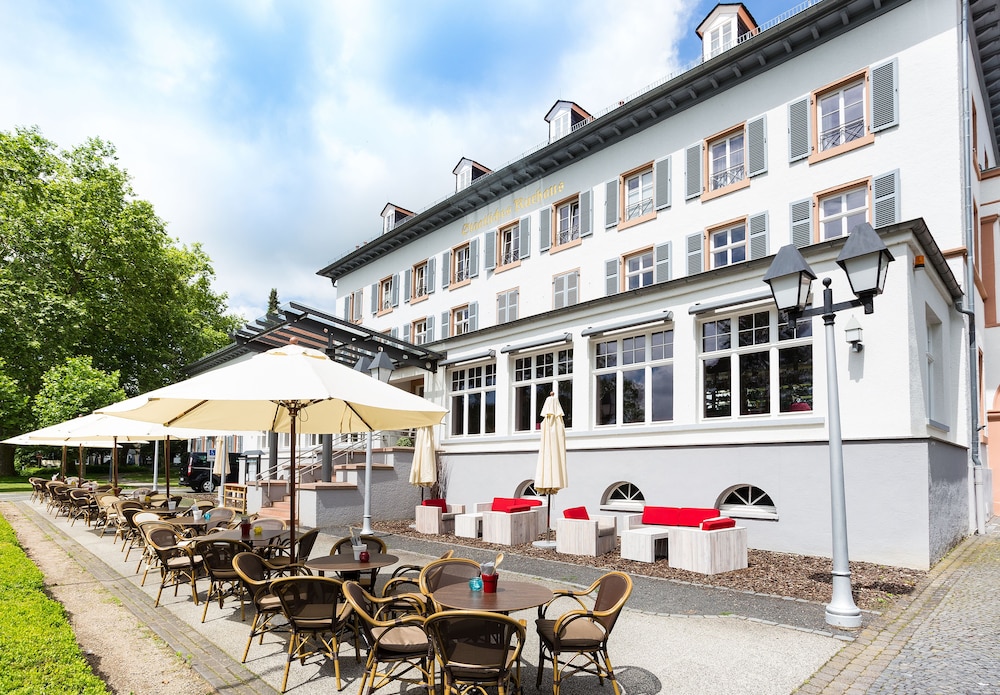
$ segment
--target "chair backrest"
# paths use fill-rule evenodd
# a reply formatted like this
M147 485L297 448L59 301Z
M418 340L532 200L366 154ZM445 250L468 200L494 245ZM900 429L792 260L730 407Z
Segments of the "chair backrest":
M148 543L154 547L157 551L176 546L178 539L177 531L170 524L162 525L157 525L146 531L146 538Z
M252 528L256 528L276 530L281 530L287 528L287 525L284 520L275 518L261 518L252 522Z
M466 583L471 578L480 576L480 565L473 560L465 558L456 558L452 557L433 561L425 566L422 570L419 577L420 591L428 596L441 587L459 583Z
M204 513L208 516L207 529L211 529L228 524L233 519L235 512L231 509L223 507L213 507Z
M252 594L261 589L265 589L270 585L263 559L258 555L249 551L239 553L232 559L232 566L246 587L251 590Z
M270 585L270 590L279 600L282 606L282 612L294 629L315 629L318 621L335 623L338 613L338 607L342 594L342 581L331 577L307 576L294 576L274 579Z
M444 611L432 615L426 619L426 630L431 639L441 667L449 676L448 680L457 683L481 681L496 683L505 682L518 663L525 642L526 630L523 622L502 614L482 611Z
M387 549L385 542L381 538L371 535L361 535L360 539L365 546L368 552L386 553ZM330 555L337 554L350 554L353 552L352 547L353 542L351 536L341 538L334 543L329 553Z
M192 509L195 508L200 509L204 511L213 509L215 506L213 502L205 500L196 500L192 505Z
M604 575L596 583L598 587L593 610L594 618L603 625L606 636L610 634L617 620L621 610L632 592L633 584L631 579L627 574L615 571Z
M295 557L298 562L305 562L309 557L314 547L320 531L318 528L306 532L296 537L296 546Z
M159 521L160 519L159 515L151 512L140 511L133 516L132 521L136 526L138 526L146 522L155 521Z
M123 514L124 510L129 509L142 510L142 504L135 500L120 498L114 505L119 516L124 516Z
M252 547L241 541L233 539L210 539L195 541L195 554L202 556L207 571L211 574L222 572L227 573L233 571L235 556L245 552L252 552Z

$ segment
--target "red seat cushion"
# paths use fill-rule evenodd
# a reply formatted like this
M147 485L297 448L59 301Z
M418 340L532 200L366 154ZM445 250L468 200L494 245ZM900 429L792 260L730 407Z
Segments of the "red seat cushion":
M426 506L436 507L440 508L442 512L446 512L447 508L446 499L437 498L435 499L428 499L423 501L421 505Z
M701 530L711 530L735 527L736 523L734 519L726 517L718 517L705 520L701 523Z
M579 507L568 508L563 511L564 518L569 519L589 520L589 516L586 507L581 506Z
M526 512L531 510L532 506L526 505L515 505L510 507L507 511L509 513Z
M513 507L521 507L528 508L542 505L540 500L517 498L508 498L494 497L491 507L491 511L497 511L511 513ZM526 509L520 509L517 511L526 511Z

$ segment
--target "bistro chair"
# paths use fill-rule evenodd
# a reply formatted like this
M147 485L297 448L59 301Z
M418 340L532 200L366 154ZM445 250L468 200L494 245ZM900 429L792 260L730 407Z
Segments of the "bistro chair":
M632 579L622 572L610 572L597 580L585 591L556 591L552 600L540 608L536 627L539 638L539 654L536 687L540 687L545 659L551 661L553 669L553 695L558 695L562 680L578 672L597 675L602 686L605 678L609 679L616 695L621 695L607 650L607 644L619 615L632 590ZM553 619L546 616L550 606L564 599L575 601L576 607ZM593 599L593 608L588 608L583 598Z
M357 581L371 593L375 593L375 589L379 568L373 568L369 570L344 572L339 573L342 579L346 581ZM387 552L387 546L381 538L373 535L361 535L360 540L369 553L379 553L383 554ZM353 554L353 539L349 536L338 539L331 548L329 554Z
M233 560L240 552L252 552L252 546L237 540L223 539L211 539L194 541L194 553L203 557L204 569L210 582L201 621L205 622L208 606L217 598L221 610L226 595L240 599L241 620L245 619L245 594L240 577L234 569Z
M97 493L96 498L98 508L98 512L96 516L95 524L101 526L101 537L103 537L108 528L116 524L117 512L114 505L121 499L110 493Z
M423 686L430 692L434 691L434 659L429 639L424 627L424 600L419 594L409 594L385 598L376 598L355 581L346 581L343 586L344 595L353 610L368 648L365 671L358 694L368 695L393 681Z
M143 539L143 553L136 568L136 574L138 574L140 568L145 567L140 585L144 586L148 573L155 568L159 569L159 558L154 547L149 542L149 535L155 527L173 531L177 530L170 524L161 520L147 521L140 523L138 527L139 533Z
M407 593L420 593L419 577L424 567L423 565L409 564L400 564L393 572L382 588L382 597ZM453 556L454 550L448 550L438 559L448 559Z
M198 574L203 565L203 558L190 550L189 546L179 545L180 537L173 528L154 528L148 534L147 539L157 556L161 577L161 581L154 607L158 607L163 588L173 587L175 597L177 593L177 587L182 584L190 584L193 601L197 606L199 602L196 583Z
M34 477L29 477L29 482L32 487L32 492L29 500L33 502L41 503L45 501L46 497L46 490L45 485L46 479L32 476Z
M132 515L131 522L133 529L129 535L129 540L124 561L127 562L132 549L135 548L145 548L145 537L142 532L141 525L150 522L158 522L162 519L157 514L145 511L140 511ZM137 566L136 573L141 565L141 561Z
M468 693L486 693L486 687L496 688L498 695L520 692L520 659L526 636L525 622L503 614L483 611L443 611L426 618L426 630L431 640L442 675L445 695L464 695Z
M286 537L281 537L264 548L265 556L271 564L277 566L286 565L291 562L291 554L290 539ZM310 556L320 531L316 528L297 536L295 542L295 557L298 563L304 563Z
M113 504L114 512L115 535L113 539L113 544L117 543L118 538L122 538L126 542L130 526L130 520L126 518L125 514L126 510L136 510L130 514L137 513L142 510L142 505L138 501L125 499L120 499Z
M271 623L272 619L281 613L281 605L276 595L271 592L271 582L281 576L293 576L297 574L309 575L309 570L301 565L286 565L280 568L273 566L258 554L251 552L241 552L234 557L232 562L234 570L241 581L245 591L255 609L254 617L242 659L242 663L246 662L250 646L254 637L259 637L259 643L263 643L263 634L287 628L284 624L276 626ZM241 619L245 621L245 615L241 615Z
M83 518L87 526L91 526L93 520L96 518L98 511L97 503L93 496L88 490L80 488L71 488L68 492L71 505L69 509L69 516L71 520L71 526L73 526L78 518Z
M451 558L434 560L424 567L419 576L420 591L435 610L439 611L443 608L438 606L433 598L433 592L444 586L460 583L467 583L470 579L480 576L481 570L479 563L467 558Z
M280 602L282 614L288 622L290 634L281 690L286 692L289 668L292 661L297 659L304 664L307 658L320 655L333 661L336 689L341 690L339 653L339 638L344 632L353 629L351 605L342 601L342 582L338 579L315 576L294 576L275 579L271 583L270 589ZM360 661L357 643L355 639L356 658Z

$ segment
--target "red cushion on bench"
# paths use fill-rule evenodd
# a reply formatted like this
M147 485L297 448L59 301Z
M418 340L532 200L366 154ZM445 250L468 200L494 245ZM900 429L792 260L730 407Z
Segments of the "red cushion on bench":
M698 527L703 520L719 517L720 513L718 509L710 508L680 508L679 513L678 520L675 525L683 526Z
M508 498L494 497L491 507L491 511L497 511L511 513L513 507L521 507L528 508L542 505L540 500L517 498ZM525 511L528 509L520 509L517 511Z
M441 498L437 498L433 499L428 499L423 501L422 504L423 506L436 507L440 508L442 512L447 512L447 504L445 499Z
M527 505L515 505L510 507L506 512L512 514L514 513L531 511L532 506Z
M563 513L565 519L589 520L589 515L585 506L566 508Z
M735 527L736 523L734 519L726 517L718 517L705 520L701 523L701 530L712 530Z
M679 508L669 507L652 506L646 505L643 510L642 521L642 525L677 525L676 520Z

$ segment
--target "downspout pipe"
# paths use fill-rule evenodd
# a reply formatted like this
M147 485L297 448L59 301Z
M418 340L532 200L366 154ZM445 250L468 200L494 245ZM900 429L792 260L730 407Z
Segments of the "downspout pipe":
M977 317L975 310L975 269L974 220L972 182L973 175L971 97L969 85L970 75L969 54L971 49L969 39L969 0L962 0L960 39L962 74L962 127L964 232L967 255L965 270L965 307L960 300L956 305L956 309L968 318L968 357L970 442L969 447L973 481L973 506L972 515L977 534L985 535L985 510L984 470L979 449L979 405L978 352L976 336Z

